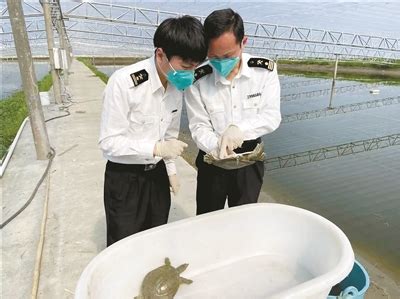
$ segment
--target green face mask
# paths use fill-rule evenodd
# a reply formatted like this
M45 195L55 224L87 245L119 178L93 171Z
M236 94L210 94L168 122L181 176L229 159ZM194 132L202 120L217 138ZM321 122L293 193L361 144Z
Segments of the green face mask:
M210 59L210 63L222 76L226 78L231 72L240 60L239 57L231 57L233 58L214 59Z
M182 91L188 87L193 83L194 79L194 71L192 70L175 70L169 62L169 66L170 66L172 70L168 72L167 73L167 79L171 84L177 88L177 89Z

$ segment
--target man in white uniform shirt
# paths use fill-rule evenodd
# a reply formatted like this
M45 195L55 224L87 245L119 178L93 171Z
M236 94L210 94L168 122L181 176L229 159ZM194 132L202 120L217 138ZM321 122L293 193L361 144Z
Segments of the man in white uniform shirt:
M229 207L257 202L263 181L264 171L263 161L258 161L253 164L242 168L229 170L205 163L203 158L206 153L211 154L218 159L222 159L234 156L238 153L252 151L261 141L260 137L277 129L281 121L280 106L280 86L275 63L269 59L257 57L242 53L248 38L244 36L244 29L242 17L230 9L213 11L205 20L204 27L208 49L209 62L197 69L195 74L196 80L194 84L185 91L185 96L191 134L199 149L199 153L196 160L198 170L196 199L197 205L197 214L223 209L227 198Z
M167 223L171 201L170 186L174 193L178 192L179 186L174 159L181 154L187 145L177 139L179 130L182 105L183 90L194 82L194 70L206 57L206 46L203 27L200 21L190 16L184 16L179 18L171 18L164 21L158 26L154 36L155 53L152 57L116 71L110 78L105 89L99 144L107 161L104 188L104 199L107 229L107 246L127 236L146 229Z

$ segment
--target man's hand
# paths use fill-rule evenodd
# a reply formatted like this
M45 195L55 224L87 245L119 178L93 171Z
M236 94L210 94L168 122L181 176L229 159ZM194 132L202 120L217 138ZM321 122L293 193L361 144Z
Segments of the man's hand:
M219 157L219 153L220 151L219 146L217 147L209 153L215 160L219 160L220 159ZM220 139L219 142L217 143L220 143Z
M230 125L225 131L222 135L220 141L220 147L219 158L222 159L229 157L234 155L234 149L241 147L243 143L244 139L244 135L242 131L236 126L234 125Z
M183 151L188 145L185 143L179 140L175 139L174 139L169 140L156 142L153 152L154 156L159 156L163 158L169 159L173 159L181 155Z
M177 195L180 189L180 183L176 174L169 176L169 181L171 190L175 196Z

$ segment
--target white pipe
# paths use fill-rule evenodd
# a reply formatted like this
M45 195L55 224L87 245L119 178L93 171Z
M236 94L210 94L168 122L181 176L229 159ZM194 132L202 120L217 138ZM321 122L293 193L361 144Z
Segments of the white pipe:
M25 125L29 118L30 117L26 117L22 123L11 145L8 150L5 158L0 167L0 177L2 177L8 164L9 160L10 160L14 150L22 132Z

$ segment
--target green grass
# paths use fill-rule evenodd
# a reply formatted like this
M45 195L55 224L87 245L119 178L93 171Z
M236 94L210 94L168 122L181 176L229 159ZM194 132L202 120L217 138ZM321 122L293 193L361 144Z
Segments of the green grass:
M400 85L400 77L392 75L391 74L382 72L384 70L392 72L398 70L400 74L400 61L396 60L389 63L382 61L373 61L353 60L343 61L339 60L339 64L337 78L340 79L349 80L367 83L381 83L393 85ZM334 66L335 62L331 60L321 59L314 59L294 60L280 59L277 63L283 66L279 71L280 74L289 75L300 75L313 78L323 78L332 79ZM307 70L307 66L312 65L321 66L321 69ZM289 66L292 65L296 67L292 69L284 69L285 65ZM331 71L327 71L326 66L330 67ZM342 72L341 70L346 70Z
M23 91L19 91L14 93L6 98L0 101L0 117L1 121L0 126L0 157L4 156L15 137L22 122L28 115L28 109L26 105L25 96ZM38 85L39 91L48 91L52 85L52 79L50 74L47 74L42 80L38 81Z
M374 61L366 60L367 61L359 60L339 60L339 65L342 66L347 67L368 68L372 68L381 70L396 69L400 69L400 61L396 60L391 62L380 61L378 60ZM334 66L335 62L334 60L318 59L290 60L292 59L279 59L278 63L282 64L301 65L330 65Z
M107 75L97 69L92 63L90 58L86 58L81 57L77 58L77 60L82 62L83 63L98 77L105 83L107 83L109 78Z
M347 80L360 82L367 83L380 83L390 85L400 85L400 78L394 77L390 77L378 74L362 74L342 73L337 75L337 79ZM284 75L300 75L305 77L314 78L324 78L332 80L333 76L333 72L315 72L300 70L279 70L279 74Z
M39 81L38 82L38 87L40 92L44 92L49 91L52 85L52 77L50 73L49 73Z

